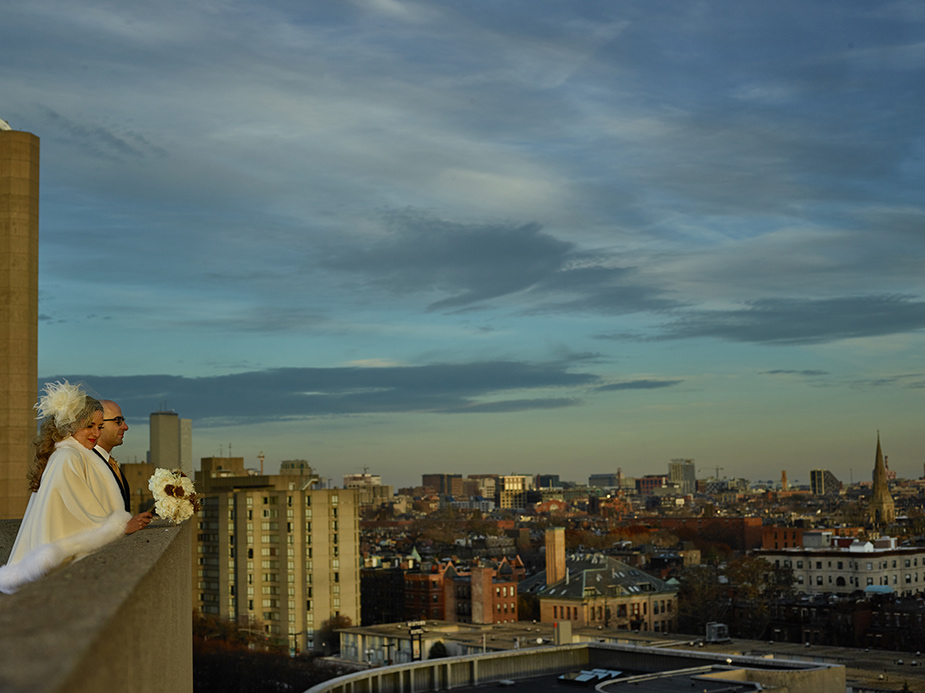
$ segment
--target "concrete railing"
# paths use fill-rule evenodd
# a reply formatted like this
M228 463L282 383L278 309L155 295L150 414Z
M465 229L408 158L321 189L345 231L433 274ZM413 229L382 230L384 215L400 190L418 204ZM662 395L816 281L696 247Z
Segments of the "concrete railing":
M845 668L841 666L690 651L668 651L656 648L600 643L581 643L569 645L533 648L447 658L370 669L363 672L345 675L312 687L307 693L427 693L461 688L470 689L490 682L528 678L594 667L656 673L673 672L702 676L711 670L716 678L754 682L783 689L791 693L813 693L845 690Z
M12 693L96 693L100 691L131 691L135 693L192 693L192 641L191 528L188 522L178 527L159 521L132 535L123 537L93 554L57 570L11 595L0 594L0 691ZM20 521L0 521L0 564L6 562Z

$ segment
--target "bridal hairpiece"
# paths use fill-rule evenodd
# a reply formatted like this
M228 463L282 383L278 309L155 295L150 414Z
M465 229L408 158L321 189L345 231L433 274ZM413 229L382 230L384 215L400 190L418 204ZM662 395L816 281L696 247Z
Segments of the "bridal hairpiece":
M79 386L70 384L67 380L57 382L46 383L43 389L44 395L40 396L35 408L38 412L38 418L54 417L56 426L60 428L75 422L86 402L86 395Z

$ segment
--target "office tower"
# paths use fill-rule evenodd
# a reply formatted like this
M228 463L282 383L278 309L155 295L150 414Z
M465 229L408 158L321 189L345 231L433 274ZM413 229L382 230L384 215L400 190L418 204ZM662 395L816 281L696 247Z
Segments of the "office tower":
M681 492L685 494L690 494L696 492L696 468L692 459L672 459L669 464L669 481L679 484Z
M26 476L32 455L32 444L36 431L35 411L33 407L37 399L38 247L39 185L39 138L31 133L9 130L5 121L0 120L0 519L20 519L24 513L29 494Z
M885 464L878 432L875 459L875 466L873 472L873 482L871 498L868 507L868 520L875 526L889 525L895 521L895 506L887 484Z
M172 469L179 468L188 475L192 477L192 423L190 419L180 419L177 413L172 411L153 412L150 416L150 439L149 462L156 467Z
M346 616L354 624L360 624L360 577L359 524L355 489L312 489L318 478L313 473L254 476L243 474L243 463L225 465L225 470L215 463L217 458L203 460L203 472L197 476L197 487L206 493L194 540L194 604L202 613L213 614L253 628L258 622L269 638L288 644L291 649L301 651L315 647L314 633L333 616ZM212 484L205 474L216 474Z
M422 486L431 489L437 494L444 495L458 496L463 495L463 479L461 474L422 474Z
M525 508L527 505L527 491L532 488L532 478L529 478L525 475L501 475L498 479L498 483L496 489L496 505L501 508L514 508L512 509Z

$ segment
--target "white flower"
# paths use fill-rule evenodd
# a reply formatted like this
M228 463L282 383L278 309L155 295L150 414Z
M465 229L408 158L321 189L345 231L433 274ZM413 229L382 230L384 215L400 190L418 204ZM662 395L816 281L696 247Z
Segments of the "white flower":
M155 512L160 516L177 524L190 518L199 508L199 497L195 492L194 486L191 480L179 470L169 470L158 468L149 480L148 486L155 498Z

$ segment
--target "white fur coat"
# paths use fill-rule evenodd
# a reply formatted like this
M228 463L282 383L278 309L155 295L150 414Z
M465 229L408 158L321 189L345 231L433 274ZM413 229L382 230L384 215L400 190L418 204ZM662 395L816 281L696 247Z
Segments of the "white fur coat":
M7 565L0 567L0 592L12 593L24 584L35 580L49 572L69 558L81 558L122 536L131 514L125 512L120 489L105 462L71 437L58 443L48 462L38 491L31 496Z

